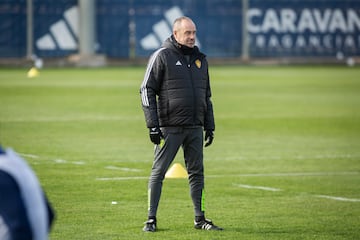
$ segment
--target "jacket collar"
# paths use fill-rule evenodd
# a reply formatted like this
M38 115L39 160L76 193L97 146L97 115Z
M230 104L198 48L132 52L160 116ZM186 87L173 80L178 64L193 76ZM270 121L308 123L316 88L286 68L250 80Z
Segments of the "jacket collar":
M172 34L168 39L166 39L162 46L163 47L175 50L176 51L183 55L191 55L195 56L200 54L204 55L205 54L200 53L199 48L196 46L193 47L195 48L190 48L177 42Z

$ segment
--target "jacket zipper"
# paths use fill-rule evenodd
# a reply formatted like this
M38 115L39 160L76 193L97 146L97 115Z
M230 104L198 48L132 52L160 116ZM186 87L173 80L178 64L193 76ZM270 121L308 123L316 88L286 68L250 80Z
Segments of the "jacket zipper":
M192 63L191 65L192 58L191 60L191 57L188 63L186 60L187 64L190 77L191 85L192 83L193 97L193 124L191 125L195 125L196 119L196 110L197 112L196 105L196 91L194 82L192 73L191 68ZM186 57L185 59L187 60Z

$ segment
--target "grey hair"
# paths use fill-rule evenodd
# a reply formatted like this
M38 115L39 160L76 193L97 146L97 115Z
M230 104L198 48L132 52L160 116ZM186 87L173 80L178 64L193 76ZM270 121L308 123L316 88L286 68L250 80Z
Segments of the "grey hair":
M173 31L177 30L179 29L181 24L184 20L188 20L194 23L195 26L195 24L192 19L186 16L181 16L183 17L180 17L176 19L175 20L173 24Z

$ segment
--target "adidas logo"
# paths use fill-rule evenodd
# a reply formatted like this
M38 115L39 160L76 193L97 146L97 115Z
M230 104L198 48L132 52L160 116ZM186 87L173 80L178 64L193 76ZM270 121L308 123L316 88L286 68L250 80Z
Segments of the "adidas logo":
M176 66L182 66L181 62L179 60L176 62Z
M152 28L154 33L151 33L147 35L142 39L140 40L140 44L143 49L148 50L154 50L160 47L163 41L164 42L172 33L172 25L175 20L176 19L184 15L180 8L178 6L174 6L168 10L164 13L165 19L158 22L154 24ZM196 37L196 43L198 47L200 47L200 43L198 39Z
M58 21L50 26L50 33L46 34L38 39L36 42L36 47L40 50L54 50L58 48L62 50L78 50L78 45L77 40L79 33L78 25L79 19L79 12L77 6L74 6L69 9L65 11L63 15L64 19Z

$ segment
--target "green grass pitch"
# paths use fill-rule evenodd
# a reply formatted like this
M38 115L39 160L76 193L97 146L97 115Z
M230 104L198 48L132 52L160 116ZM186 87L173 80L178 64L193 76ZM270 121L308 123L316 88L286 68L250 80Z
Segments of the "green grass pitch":
M210 70L216 125L214 144L205 150L206 198L207 217L226 229L221 232L206 232L193 229L193 211L186 179L165 179L158 215L158 233L145 233L141 230L147 214L147 180L152 165L153 147L149 140L140 103L139 89L145 70L144 66L91 69L42 69L38 78L26 78L27 69L0 69L0 141L3 146L13 148L27 160L38 176L57 213L57 218L51 233L51 240L78 239L299 239L360 239L360 67L353 68L334 66L297 67L249 66L213 66ZM182 151L174 161L183 164Z

